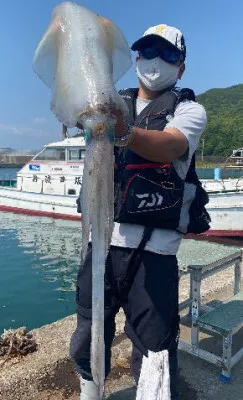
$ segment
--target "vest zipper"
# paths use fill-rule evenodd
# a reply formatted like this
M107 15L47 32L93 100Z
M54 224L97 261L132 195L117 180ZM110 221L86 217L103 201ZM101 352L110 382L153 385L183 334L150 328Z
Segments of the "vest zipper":
M145 127L146 130L148 130L148 124L149 116L147 116L145 122L146 126Z

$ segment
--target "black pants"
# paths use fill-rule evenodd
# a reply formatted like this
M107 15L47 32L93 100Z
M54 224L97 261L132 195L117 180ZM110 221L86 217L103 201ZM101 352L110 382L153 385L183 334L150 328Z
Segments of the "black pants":
M105 359L106 377L110 371L111 347L115 333L115 317L121 306L124 310L126 317L125 331L133 343L132 364L132 370L136 383L138 383L143 355L147 355L148 350L158 352L165 349L169 349L171 388L171 399L176 398L177 390L177 340L179 327L178 304L178 269L176 256L165 256L142 250L140 265L126 297L123 292L123 286L134 250L133 249L111 246L107 260L105 278ZM76 297L77 305L77 327L71 338L70 354L75 359L79 371L84 379L92 380L90 364L91 324L92 289L92 254L90 247L82 270L78 272Z

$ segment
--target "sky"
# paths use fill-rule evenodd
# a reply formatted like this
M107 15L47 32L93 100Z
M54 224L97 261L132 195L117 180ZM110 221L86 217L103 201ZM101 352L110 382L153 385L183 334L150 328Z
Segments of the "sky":
M141 36L148 27L163 23L177 27L182 31L185 37L187 48L186 71L180 83L180 87L190 87L198 94L213 88L222 88L237 84L243 83L243 51L242 47L243 33L243 0L184 0L165 1L161 0L146 1L140 0L82 0L76 2L87 7L97 13L111 19L121 29L130 45ZM61 2L56 0L0 0L1 9L0 18L0 117L0 148L7 147L18 149L39 149L44 145L54 141L61 140L61 126L50 111L50 91L35 74L32 69L33 54L38 43L49 24L53 8ZM132 67L118 83L117 88L137 87L137 80L134 63Z

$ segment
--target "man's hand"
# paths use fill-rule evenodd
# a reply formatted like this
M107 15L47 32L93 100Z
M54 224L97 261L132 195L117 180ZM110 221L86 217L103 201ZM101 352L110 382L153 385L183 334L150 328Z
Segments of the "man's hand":
M127 124L124 119L124 116L121 110L114 109L112 113L114 117L115 117L117 121L115 127L115 136L117 137L121 137L126 135L129 133L129 129Z
M125 123L123 114L121 110L115 109L113 110L112 111L112 115L116 120L117 121L115 127L115 136L117 137L121 137L126 135L130 132L129 131L127 124ZM84 128L83 125L79 122L77 122L76 127L81 130L85 129Z
M76 127L81 130L83 130L84 129L82 124L78 122L77 121Z

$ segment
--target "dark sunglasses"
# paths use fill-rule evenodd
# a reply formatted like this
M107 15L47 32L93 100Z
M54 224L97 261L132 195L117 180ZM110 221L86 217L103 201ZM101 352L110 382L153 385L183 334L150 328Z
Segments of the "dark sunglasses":
M169 63L174 64L178 63L179 61L183 61L183 56L180 50L168 47L162 48L162 49L156 46L151 46L140 50L139 53L144 58L148 60L155 59L153 58L159 57L164 60L164 61Z

